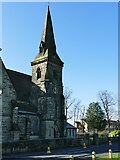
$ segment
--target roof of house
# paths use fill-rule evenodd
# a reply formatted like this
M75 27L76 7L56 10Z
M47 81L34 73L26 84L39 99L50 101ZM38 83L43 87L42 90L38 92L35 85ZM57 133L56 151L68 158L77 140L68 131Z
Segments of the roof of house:
M116 124L120 122L117 120L110 120L111 125L112 124Z
M69 129L78 129L76 127L71 124L67 122L67 124L66 128Z
M31 86L32 82L31 81L31 77L30 75L26 75L26 74L11 70L7 69L6 70L13 85L16 91L17 95L17 100L25 101L29 101L30 93Z

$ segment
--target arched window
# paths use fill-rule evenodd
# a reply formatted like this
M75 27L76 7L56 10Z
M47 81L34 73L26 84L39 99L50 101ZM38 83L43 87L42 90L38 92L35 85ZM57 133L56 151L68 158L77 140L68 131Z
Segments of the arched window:
M37 74L37 81L40 77L41 79L41 72L39 67L38 67L36 72Z

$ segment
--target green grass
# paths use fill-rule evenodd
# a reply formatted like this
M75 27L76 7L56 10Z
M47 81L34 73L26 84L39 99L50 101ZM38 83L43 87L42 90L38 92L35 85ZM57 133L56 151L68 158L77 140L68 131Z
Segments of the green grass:
M112 159L115 160L120 160L120 153L113 153L112 155ZM97 160L109 160L109 158L107 154L106 156L102 156L96 159Z

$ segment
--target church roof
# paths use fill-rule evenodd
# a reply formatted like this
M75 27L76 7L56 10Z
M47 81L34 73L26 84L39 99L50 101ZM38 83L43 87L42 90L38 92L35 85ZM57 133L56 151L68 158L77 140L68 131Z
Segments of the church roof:
M31 84L32 84L31 80L31 76L29 75L24 74L19 72L7 69L6 69L10 79L16 91L17 95L17 99L23 101L29 101L30 94Z
M53 29L51 17L50 12L49 5L48 8L45 21L43 31L41 40L39 48L39 52L38 54L32 62L31 65L38 63L41 61L43 61L47 59L50 62L56 63L57 64L63 66L63 63L59 57L56 51L56 47L55 42Z
M37 108L28 102L29 103L17 100L16 102L16 100L12 100L12 105L19 108L18 111L19 113L26 114L37 114L37 110L38 112Z

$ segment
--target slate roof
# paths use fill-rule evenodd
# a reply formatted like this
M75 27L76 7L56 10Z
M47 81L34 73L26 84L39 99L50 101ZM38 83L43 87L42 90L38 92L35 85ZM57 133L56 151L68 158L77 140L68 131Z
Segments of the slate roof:
M56 46L54 36L52 21L49 7L48 5L48 11L47 9L46 17L43 30L42 37L39 48L39 52L37 56L35 58L31 63L31 65L33 65L45 60L49 60L48 61L56 64L61 66L62 68L64 63L61 60L56 51Z
M76 127L67 122L66 128L69 129L78 129Z
M28 102L29 103L20 101L12 100L12 104L14 107L18 107L19 108L18 112L19 110L19 113L30 113L28 114L33 113L37 113L38 109L37 111L37 108Z
M24 74L19 72L7 69L6 70L13 85L16 91L17 95L17 100L25 101L29 101L30 94L31 84L32 84L31 80L31 76L29 75Z

